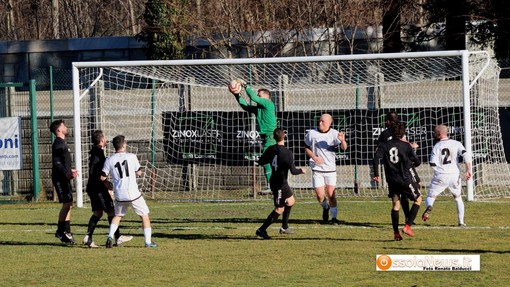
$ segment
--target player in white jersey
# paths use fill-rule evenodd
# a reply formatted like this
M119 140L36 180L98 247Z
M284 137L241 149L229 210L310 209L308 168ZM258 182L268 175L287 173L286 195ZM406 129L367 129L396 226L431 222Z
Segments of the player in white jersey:
M337 202L335 194L336 180L336 159L335 152L338 145L343 150L347 150L347 145L344 133L331 128L333 121L331 114L324 114L320 116L318 128L309 130L305 137L305 152L310 159L309 164L312 171L312 180L317 199L323 208L323 223L327 223L329 219L329 211L331 211L332 219L331 223L336 225L340 222L337 219ZM324 197L327 195L328 200Z
M112 142L116 152L107 158L102 171L101 180L106 180L110 174L113 180L115 202L114 207L115 211L115 215L111 222L108 237L106 243L106 248L111 248L114 242L113 238L122 218L126 213L130 205L138 216L139 215L142 221L142 226L145 239L145 247L157 247L157 244L151 241L152 231L149 216L149 209L141 193L138 188L136 177L142 175L141 167L136 155L131 153L126 152L127 143L123 135L117 135Z
M434 174L430 184L426 201L427 207L421 218L425 221L429 219L435 199L440 194L448 187L456 202L458 221L459 226L465 226L464 219L464 204L462 200L461 190L462 186L461 169L459 159L462 158L465 165L465 179L469 180L472 175L471 167L472 169L471 157L463 145L463 144L455 140L448 138L448 127L444 125L438 125L435 129L435 137L439 140L433 147L429 163L434 170Z

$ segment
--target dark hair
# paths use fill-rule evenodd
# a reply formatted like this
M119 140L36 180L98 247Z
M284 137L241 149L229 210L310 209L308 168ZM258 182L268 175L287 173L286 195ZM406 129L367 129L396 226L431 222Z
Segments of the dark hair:
M271 96L271 94L269 90L264 88L262 88L258 90L258 92L262 92L268 94L270 98Z
M391 123L389 128L393 139L400 139L404 136L405 132L404 124L402 122L398 121L396 122Z
M285 138L285 132L280 128L276 128L273 133L274 139L277 141L275 142L279 142Z
M391 111L386 114L386 118L385 121L390 123L399 121L397 113L395 111Z
M113 138L112 142L114 147L116 151L120 150L123 146L125 142L125 136L121 135L117 135L117 136Z
M49 128L51 133L55 134L55 136L58 129L61 125L62 124L64 124L64 120L62 119L58 119L60 120L56 120L51 123Z
M91 138L93 145L98 145L101 141L101 140L104 136L104 134L102 130L97 130L93 131Z

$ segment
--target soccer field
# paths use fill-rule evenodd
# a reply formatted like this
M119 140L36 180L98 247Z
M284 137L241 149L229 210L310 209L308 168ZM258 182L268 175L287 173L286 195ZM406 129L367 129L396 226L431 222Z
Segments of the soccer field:
M121 224L123 233L135 236L132 241L111 249L104 248L108 223L104 217L96 230L95 241L101 248L88 249L81 244L91 212L89 208L73 208L72 229L78 244L74 246L63 246L54 236L60 203L0 204L0 251L1 257L0 286L283 286L506 286L510 280L506 263L510 255L509 198L485 202L466 202L466 228L458 228L454 201L449 197L441 197L436 203L430 220L425 223L417 217L414 229L416 236L399 242L393 241L390 217L390 201L386 199L367 200L339 198L339 219L344 222L337 226L320 224L321 208L312 200L298 201L292 211L290 225L296 233L288 235L278 235L279 221L267 230L274 240L259 240L254 233L272 209L272 202L268 200L247 202L199 203L184 203L148 201L153 225L153 240L160 245L155 249L143 248L143 237L139 220L131 210ZM375 259L377 254L480 255L480 271L396 272L376 271Z

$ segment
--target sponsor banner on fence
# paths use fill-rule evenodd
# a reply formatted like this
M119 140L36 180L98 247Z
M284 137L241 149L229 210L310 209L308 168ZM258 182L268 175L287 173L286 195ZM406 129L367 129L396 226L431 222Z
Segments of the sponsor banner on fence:
M379 271L480 271L480 255L376 255L376 270Z
M22 168L22 161L21 128L21 117L5 117L0 119L0 170L18 170Z
M164 146L168 162L174 164L182 164L198 162L238 166L251 165L260 156L262 151L260 135L256 128L255 118L249 113L242 111L229 112L223 111L190 111L186 112L163 112ZM307 165L308 159L304 151L304 139L307 132L317 127L320 115L327 112L332 115L334 121L332 127L345 133L348 148L346 151L336 150L337 165L364 165L371 164L371 158L375 149L378 137L385 128L384 124L385 116L389 109L380 109L376 110L346 110L277 112L277 125L287 132L287 147L293 152L296 165L301 166ZM462 108L457 107L449 108L412 108L399 110L399 116L406 126L406 135L409 141L415 141L419 146L416 152L422 162L426 163L434 142L434 127L439 124L448 124L450 131L449 137L462 142L464 130L462 116ZM472 139L474 145L481 146L474 155L474 159L491 160L489 151L495 149L491 145L497 142L486 140L493 132L486 129L489 116L487 111L479 112L473 111L472 131L477 136Z

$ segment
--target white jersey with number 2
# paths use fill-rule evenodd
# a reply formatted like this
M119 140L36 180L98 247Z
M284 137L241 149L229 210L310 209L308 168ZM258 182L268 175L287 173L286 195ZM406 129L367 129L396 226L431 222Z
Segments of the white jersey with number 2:
M463 144L455 140L450 139L446 139L440 141L434 145L433 149L431 154L429 163L433 168L435 174L461 174L461 169L459 163L459 157L462 157L466 163L471 161L470 157L467 152Z
M141 196L136 179L136 173L141 167L136 155L131 153L122 152L120 153L115 153L107 158L103 167L103 171L107 176L111 175L113 182L115 199L118 201L133 201Z

